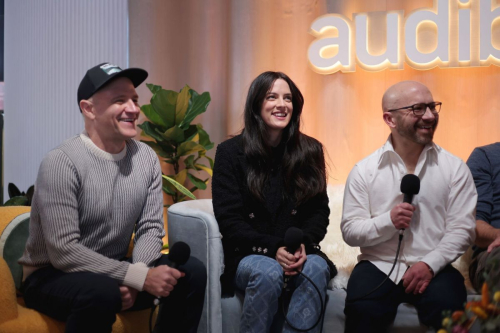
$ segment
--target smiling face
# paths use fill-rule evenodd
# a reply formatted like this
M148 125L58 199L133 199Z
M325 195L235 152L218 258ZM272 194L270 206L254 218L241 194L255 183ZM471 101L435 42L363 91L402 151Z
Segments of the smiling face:
M266 126L270 141L272 145L276 145L281 140L281 136L283 131L289 123L291 119L293 110L292 95L288 83L282 79L277 79L273 84L265 97L261 108L260 115Z
M389 112L386 111L421 103L429 103L433 102L433 97L428 88L418 82L406 81L389 88L383 98L384 119L391 129L393 141L409 144L413 143L423 146L431 142L439 121L439 115L432 113L428 107L423 116L415 116L411 109L406 109Z
M137 128L136 124L140 110L138 103L138 97L133 84L128 78L121 77L112 81L93 95L90 99L81 101L81 108L85 118L85 126L88 133L93 142L100 148L111 153L116 153L122 150L125 145L125 141L134 137L137 135Z

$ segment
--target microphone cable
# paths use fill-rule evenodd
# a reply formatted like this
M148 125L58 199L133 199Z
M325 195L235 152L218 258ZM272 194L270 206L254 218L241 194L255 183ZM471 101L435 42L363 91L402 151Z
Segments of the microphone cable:
M348 300L346 298L346 302L351 302L360 300L370 295L380 288L389 278L393 271L397 262L401 245L404 234L404 229L399 230L399 239L395 258L392 267L390 271L385 278L380 284L370 291L364 295L363 296Z
M401 179L400 191L404 194L404 198L403 202L411 204L414 195L418 194L420 190L420 181L419 177L413 174L407 174ZM355 301L360 300L370 295L381 287L389 278L393 271L397 262L402 241L404 234L404 229L399 229L399 240L395 258L391 269L389 273L383 281L376 287L366 294L360 297L355 298L348 301L346 298L346 302L351 302Z
M317 326L321 321L321 320L324 316L325 310L325 305L322 298L321 293L319 289L311 279L306 275L300 271L296 270L296 271L311 283L315 289L319 297L321 308L321 310L318 318L314 324L310 327L306 329L297 328L288 321L285 307L285 303L283 300L282 305L282 309L285 321L291 328L297 331L302 332L307 332L311 330ZM319 331L322 332L323 328L322 326Z
M149 329L150 333L153 333L152 323L153 317L153 315L157 307L156 303L151 309L151 311L149 321Z

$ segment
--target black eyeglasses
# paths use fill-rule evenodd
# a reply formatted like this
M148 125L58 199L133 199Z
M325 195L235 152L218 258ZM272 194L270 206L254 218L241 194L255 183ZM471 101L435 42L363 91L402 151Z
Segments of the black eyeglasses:
M388 110L387 112L389 112L407 109L411 109L413 112L415 116L420 116L424 115L428 107L432 113L435 114L439 113L441 108L442 102L432 102L430 103L419 103L409 106L403 107L401 108Z

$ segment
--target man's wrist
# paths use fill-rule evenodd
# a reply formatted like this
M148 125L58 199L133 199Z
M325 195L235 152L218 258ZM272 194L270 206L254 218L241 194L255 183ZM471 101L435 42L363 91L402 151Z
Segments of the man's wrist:
M434 276L434 272L432 268L426 263L424 261L420 261L425 264L429 270L432 276L433 278Z

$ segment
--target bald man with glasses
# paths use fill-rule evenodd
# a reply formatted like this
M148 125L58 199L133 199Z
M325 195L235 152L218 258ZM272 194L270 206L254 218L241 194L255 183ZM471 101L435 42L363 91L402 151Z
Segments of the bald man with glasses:
M477 200L477 194L471 174L465 163L433 142L433 137L439 121L439 113L442 103L435 100L426 85L413 81L404 81L391 86L385 93L382 100L383 118L391 133L385 144L375 152L355 165L349 176L346 184L341 227L344 239L349 245L360 247L361 253L348 282L345 310L346 318L346 332L386 332L395 318L399 304L408 303L415 305L422 324L439 330L442 320L442 310L460 310L467 299L463 276L450 264L466 251L475 238L475 224L474 211ZM400 189L401 181L408 173L420 178L420 187L411 204L403 201L403 194Z

